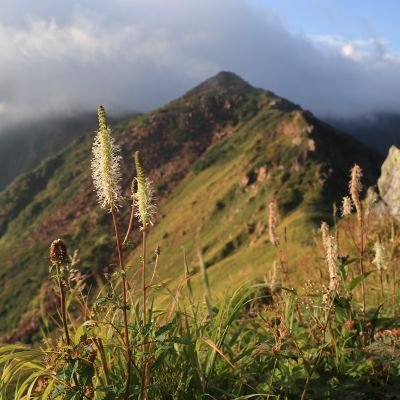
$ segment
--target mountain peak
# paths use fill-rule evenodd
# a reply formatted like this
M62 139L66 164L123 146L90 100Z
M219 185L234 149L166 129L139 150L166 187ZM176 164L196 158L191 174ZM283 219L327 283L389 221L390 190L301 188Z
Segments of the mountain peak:
M186 96L195 95L202 92L213 91L231 92L240 93L245 93L256 89L238 75L232 72L228 71L220 71L219 73L203 82L188 92L187 92Z

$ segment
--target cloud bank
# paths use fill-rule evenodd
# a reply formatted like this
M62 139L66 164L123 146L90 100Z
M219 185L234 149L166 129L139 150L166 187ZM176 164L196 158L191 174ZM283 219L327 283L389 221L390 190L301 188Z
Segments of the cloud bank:
M383 111L399 111L398 100L400 89L400 61L388 49L388 45L382 37L348 41L339 36L312 36L292 34L268 8L253 5L245 0L116 0L72 0L68 2L17 0L3 0L0 24L0 127L18 120L58 113L93 110L101 103L114 110L129 111L137 110L146 111L179 96L196 84L221 70L231 70L255 85L269 89L323 116L344 116Z

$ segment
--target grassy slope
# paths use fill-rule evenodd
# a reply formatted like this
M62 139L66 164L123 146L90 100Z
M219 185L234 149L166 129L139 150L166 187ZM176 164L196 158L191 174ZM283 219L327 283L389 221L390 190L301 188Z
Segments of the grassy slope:
M378 158L349 137L337 135L330 127L317 121L313 117L294 108L290 112L269 101L268 95L263 94L258 97L258 111L256 116L242 119L229 137L211 147L194 165L191 171L177 188L162 209L163 218L150 234L149 247L150 251L160 246L161 254L158 270L158 278L166 282L173 277L172 289L182 284L184 273L182 248L184 247L190 269L195 273L199 271L198 249L201 249L208 272L213 293L218 297L249 280L262 279L270 274L272 263L276 256L276 250L269 241L267 232L269 200L276 194L283 219L280 225L280 236L287 227L287 240L286 251L293 283L303 283L306 278L314 277L321 272L312 268L321 253L315 246L312 235L313 227L323 219L331 220L332 201L340 199L347 189L348 171L356 160L366 169L367 182L371 180L379 163ZM260 167L266 167L268 172L265 180L257 182L257 177ZM130 264L136 268L140 263L139 250L132 255ZM196 291L201 292L201 278L198 272L193 279ZM247 176L255 181L244 185L243 180ZM151 262L147 269L153 269Z
M300 244L290 244L290 267L300 273L306 269L300 264L316 257L306 233L310 224L326 217L333 199L337 199L346 189L348 171L353 162L358 161L367 171L367 182L376 178L380 158L352 139L336 135L333 129L317 121L298 107L267 92L255 89L231 74L221 74L196 88L180 99L149 114L117 124L114 131L122 148L124 187L127 197L132 175L131 156L135 150L142 150L146 168L158 191L161 219L151 234L149 250L161 244L162 256L159 271L161 279L182 275L182 245L186 249L191 269L197 266L196 248L201 247L215 287L223 289L241 281L263 275L268 271L274 252L266 240L267 202L275 191L284 219L280 228L290 224L289 239L291 243L301 237ZM71 249L79 249L80 268L92 274L114 262L110 257L113 247L109 216L96 205L89 170L91 135L76 141L65 151L45 161L36 169L19 177L0 194L0 331L13 327L28 308L48 271L47 248L51 240L58 237L65 239ZM262 167L266 167L267 179L257 183L256 177ZM133 253L130 265L138 265L137 253ZM128 205L121 213L121 219L126 220L129 209ZM139 234L135 229L133 245L138 242ZM240 183L247 176L250 184Z

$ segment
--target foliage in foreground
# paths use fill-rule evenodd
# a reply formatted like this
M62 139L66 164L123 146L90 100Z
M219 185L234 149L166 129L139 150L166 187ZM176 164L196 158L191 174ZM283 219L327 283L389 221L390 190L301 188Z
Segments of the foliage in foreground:
M93 165L96 186L103 206L109 210L113 218L119 266L104 282L95 301L90 303L83 279L76 269L76 259L69 256L62 240L53 241L50 251L51 271L60 297L59 318L62 335L55 337L51 326L39 348L10 345L0 346L0 395L2 399L216 399L309 398L318 399L397 398L400 389L398 340L400 336L397 314L397 282L396 275L398 234L396 224L392 223L389 229L375 227L371 221L371 199L364 202L359 199L361 171L358 166L353 169L349 197L343 200L343 220L332 232L326 224L322 224L321 261L328 273L329 280L308 281L304 288L291 289L285 250L285 239L279 237L276 227L279 221L279 205L273 200L269 206L269 239L276 249L277 262L272 275L266 282L249 284L237 290L218 303L213 302L205 266L199 251L199 261L204 287L204 304L193 297L192 278L184 257L184 276L173 288L155 282L159 253L154 254L153 271L146 271L146 241L153 211L151 184L147 180L142 167L139 152L136 156L137 177L132 186L132 218L136 215L140 221L143 238L141 271L129 277L126 272L123 252L131 225L123 239L117 222L118 192L118 154L110 135L104 112L101 107L99 133L95 146ZM338 241L340 226L350 236L354 246L353 257L344 256L341 252L347 248ZM374 277L377 282L379 302L367 294ZM355 224L348 224L352 208L356 209ZM279 267L281 280L275 272Z
M242 398L300 398L306 384L310 398L362 398L367 393L370 398L392 398L399 388L399 331L391 328L398 320L379 316L379 310L371 310L365 321L347 297L335 297L330 304L316 286L310 284L305 294L299 297L296 292L283 290L271 297L269 288L264 285L256 285L238 290L219 304L209 309L179 300L179 293L171 296L171 303L149 308L146 324L140 319L141 311L136 301L129 311L129 330L132 349L132 367L129 398L170 399L211 398L221 399ZM3 346L0 350L0 362L4 366L1 378L1 399L112 399L123 398L125 387L125 348L120 317L121 298L109 294L99 297L83 323L79 324L70 316L71 345L66 345L64 337L54 341L48 340L38 350L15 345ZM117 273L111 281L118 280Z

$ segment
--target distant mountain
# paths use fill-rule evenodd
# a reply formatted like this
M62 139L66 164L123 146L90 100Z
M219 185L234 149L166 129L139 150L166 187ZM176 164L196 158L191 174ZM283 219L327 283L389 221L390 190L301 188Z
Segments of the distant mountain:
M349 133L361 141L382 154L386 156L391 145L400 146L400 112L398 113L381 113L363 117L343 118L328 118L327 121L338 129Z
M62 115L54 117L43 118L33 121L16 124L11 127L0 130L0 169L2 172L0 175L0 191L15 178L22 173L26 172L38 166L43 159L53 156L62 150L76 138L92 132L97 129L95 113L82 113L74 115ZM111 117L111 122L115 119Z
M16 177L22 173L37 167L41 160L57 153L76 138L95 129L95 114L84 114L75 116L63 116L52 118L39 120L27 123L21 123L0 131L0 169L2 172L0 176L0 190L2 189Z
M116 124L113 129L121 148L124 192L128 200L131 181L134 175L132 157L134 151L141 150L148 175L156 188L158 203L158 218L149 238L149 250L161 246L161 262L157 273L160 279L176 279L182 272L182 246L184 246L190 268L195 270L197 263L197 249L200 248L209 271L213 289L220 292L251 278L263 278L274 256L274 248L266 239L268 201L275 195L282 215L281 226L291 229L290 240L296 238L301 246L291 248L291 268L299 267L298 274L306 268L299 256L310 248L310 239L305 232L323 218L331 219L332 203L347 191L349 170L356 161L363 167L365 184L376 183L382 159L378 154L348 135L340 134L331 126L317 119L310 113L271 92L255 88L233 73L221 72L198 86L180 98L152 112ZM61 152L45 160L35 169L18 177L0 195L0 330L4 331L17 326L22 314L34 305L48 273L47 250L53 238L62 237L72 249L79 249L80 269L93 277L115 262L109 214L98 208L90 174L91 146L93 135L85 135ZM129 268L135 268L139 263L136 249L140 232L135 228L130 249ZM28 313L12 337L19 339L29 336ZM119 214L122 219L129 216L129 200Z

